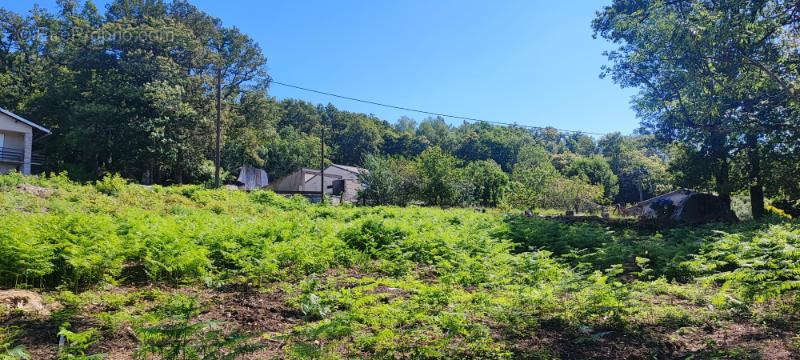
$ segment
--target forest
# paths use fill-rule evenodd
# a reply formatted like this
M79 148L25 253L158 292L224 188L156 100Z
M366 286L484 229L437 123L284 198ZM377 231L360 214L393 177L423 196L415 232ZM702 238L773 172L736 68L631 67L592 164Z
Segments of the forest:
M253 38L185 1L113 1L103 13L91 1L59 0L58 12L35 7L30 14L0 12L0 104L53 130L53 135L36 144L49 159L41 171L66 171L74 180L91 181L113 173L144 184L214 184L216 87L220 86L221 169L223 182L231 182L239 167L246 164L265 169L274 180L301 167L318 167L321 162L370 167L383 177L373 179L372 203L403 205L412 202L441 205L564 207L577 201L601 204L637 202L668 190L683 188L713 192L727 199L739 195L760 215L765 201L772 201L790 212L800 197L796 89L797 35L795 6L789 1L735 1L702 11L693 8L694 1L679 1L669 5L631 5L622 1L600 10L592 25L595 34L621 46L607 53L609 63L601 73L622 86L640 89L632 103L643 124L634 134L587 135L544 127L499 126L478 122L454 124L441 117L385 119L294 99L278 100L270 96L267 57ZM319 149L322 141L328 150L322 160Z

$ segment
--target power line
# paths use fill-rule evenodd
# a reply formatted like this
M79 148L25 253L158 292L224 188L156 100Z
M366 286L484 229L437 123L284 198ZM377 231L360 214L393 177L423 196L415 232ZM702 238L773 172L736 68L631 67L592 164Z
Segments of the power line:
M279 85L305 91L334 97L383 107L407 111L448 118L457 119L468 121L485 123L497 125L525 128L537 130L554 129L561 132L570 133L577 133L591 135L602 136L607 134L575 130L561 129L556 128L514 124L488 120L462 116L454 115L423 110L389 104L347 96L337 94L308 88L278 81L273 78L270 82Z

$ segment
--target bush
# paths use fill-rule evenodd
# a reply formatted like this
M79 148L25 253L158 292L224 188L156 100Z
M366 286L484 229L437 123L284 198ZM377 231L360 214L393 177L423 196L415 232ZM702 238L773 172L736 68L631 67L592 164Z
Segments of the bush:
M66 283L76 286L93 284L102 280L111 281L121 273L123 261L126 257L126 247L117 234L117 226L111 217L104 215L68 215L68 216L51 219L47 225L45 238L55 247L56 263L59 265L55 273Z
M123 235L129 247L135 249L134 259L143 266L148 277L155 281L169 281L175 283L200 279L207 274L212 262L208 256L208 249L197 242L196 233L199 224L207 223L206 219L200 218L169 218L157 217L137 212L133 212L125 217L125 224L123 228Z
M395 205L404 206L411 202L420 198L420 178L415 164L411 161L398 157L384 157L369 155L365 158L364 167L369 171L358 175L363 188L359 193L359 200L367 204L376 205Z
M470 162L464 170L464 180L468 186L467 193L469 197L468 203L488 207L497 207L504 195L509 182L509 176L501 169L499 165L492 160Z
M111 196L115 196L125 189L127 185L127 181L118 174L106 174L102 179L95 182L95 188L100 192L107 195Z
M12 213L3 215L0 224L0 281L5 286L37 285L41 284L45 276L50 275L55 269L54 265L56 245L44 238L39 230L41 222L45 222L44 217Z
M729 289L746 300L764 301L788 292L793 292L800 289L800 251L797 250L800 245L800 228L793 224L774 225L765 230L761 230L752 235L740 234L725 234L719 239L703 247L699 254L684 264L698 275L705 276L707 280L724 283L724 288Z

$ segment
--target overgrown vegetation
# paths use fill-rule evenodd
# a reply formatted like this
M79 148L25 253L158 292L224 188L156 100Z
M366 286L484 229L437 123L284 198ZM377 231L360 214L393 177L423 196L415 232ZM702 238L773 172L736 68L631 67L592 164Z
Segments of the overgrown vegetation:
M798 350L789 334L800 330L797 298L800 264L800 225L778 215L760 222L675 229L657 232L616 225L562 222L490 211L412 207L331 207L261 191L249 193L191 186L151 187L120 183L108 192L107 181L83 186L61 176L27 178L11 175L0 177L0 211L4 212L0 265L3 287L35 287L62 308L43 318L17 311L0 312L2 327L19 329L17 340L8 340L7 351L23 344L32 355L90 356L109 352L106 344L124 341L130 352L166 358L220 358L221 354L240 353L240 357L329 358L405 358L668 357L735 357L742 354L767 354L771 349ZM717 335L743 328L761 333L780 334L780 341L715 341ZM22 183L52 190L48 198L16 187ZM51 332L44 341L31 341L43 328ZM57 342L59 327L66 340L60 351Z

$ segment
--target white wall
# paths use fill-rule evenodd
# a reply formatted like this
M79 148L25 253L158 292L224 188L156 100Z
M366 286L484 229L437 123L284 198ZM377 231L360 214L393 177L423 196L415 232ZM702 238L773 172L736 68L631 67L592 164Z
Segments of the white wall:
M318 192L320 189L320 175L315 175L309 180L304 184L303 191L314 191ZM332 193L332 189L328 187L332 186L334 180L342 179L334 174L330 174L326 171L324 175L325 183L325 187L324 192L328 194Z
M24 150L24 134L22 133L12 132L0 130L0 133L3 134L3 139L2 147L15 149Z
M12 118L6 114L0 113L0 131L6 132L21 133L32 133L32 128L28 125L24 123Z

